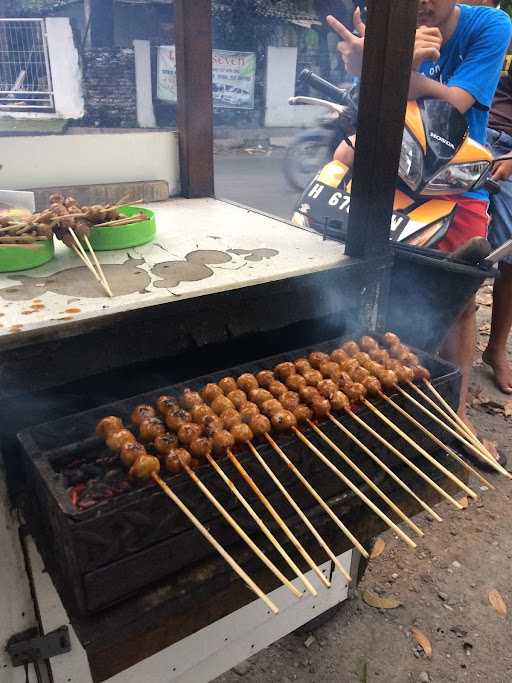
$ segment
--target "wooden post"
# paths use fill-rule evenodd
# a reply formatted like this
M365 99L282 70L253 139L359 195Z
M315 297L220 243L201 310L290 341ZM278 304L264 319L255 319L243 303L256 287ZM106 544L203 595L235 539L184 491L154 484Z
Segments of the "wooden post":
M114 0L90 0L89 4L90 18L90 43L92 47L110 47L114 46Z
M177 121L179 140L181 183L181 194L188 198L212 196L214 192L212 78L212 21L211 0L176 0L176 57L177 79Z
M346 254L361 259L385 254L389 247L390 223L401 148L416 25L418 0L369 0L364 59L360 95L358 124L351 206L346 248Z

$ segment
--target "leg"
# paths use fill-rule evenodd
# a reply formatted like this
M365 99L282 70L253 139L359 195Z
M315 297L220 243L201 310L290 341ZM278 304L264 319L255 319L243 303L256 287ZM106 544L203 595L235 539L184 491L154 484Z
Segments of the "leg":
M491 331L487 347L482 356L484 362L491 366L494 372L496 384L503 393L512 393L512 369L509 365L506 346L509 334L512 327L512 265L504 262L500 264L500 273L494 284L493 293L493 301Z

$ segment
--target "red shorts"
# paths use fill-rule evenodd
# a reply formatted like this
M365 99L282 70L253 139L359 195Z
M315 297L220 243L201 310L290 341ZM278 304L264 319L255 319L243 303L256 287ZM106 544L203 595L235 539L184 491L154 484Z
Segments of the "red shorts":
M456 202L457 206L453 222L445 236L436 247L438 250L445 251L450 253L457 249L473 237L486 237L489 223L488 206L488 202L482 200L453 196L444 198Z

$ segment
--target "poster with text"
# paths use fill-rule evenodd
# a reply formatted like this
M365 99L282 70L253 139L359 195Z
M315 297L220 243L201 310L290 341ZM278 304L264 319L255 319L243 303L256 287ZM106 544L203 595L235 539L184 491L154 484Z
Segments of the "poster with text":
M254 109L254 96L256 69L256 53L239 52L220 50L213 50L212 58L213 76L212 83L213 103L214 107ZM159 46L158 51L158 62L157 99L175 103L177 99L176 72L176 55L174 46Z

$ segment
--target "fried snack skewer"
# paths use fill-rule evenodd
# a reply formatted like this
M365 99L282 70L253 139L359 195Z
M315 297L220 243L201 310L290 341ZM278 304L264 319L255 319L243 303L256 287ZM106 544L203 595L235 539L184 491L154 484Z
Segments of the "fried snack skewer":
M347 477L334 465L330 461L298 428L292 427L293 432L308 448L312 452L347 486L377 515L406 543L413 548L417 547L416 543L406 534L384 513Z
M369 559L369 554L365 548L361 544L333 511L312 485L311 485L294 464L268 433L264 435L268 442L276 453L281 457L291 471L299 480L310 494L318 503L351 542L354 546L365 559Z
M240 492L232 480L226 474L216 461L208 454L206 458L211 466L221 478L256 523L260 529L278 551L300 579L303 574L283 548L269 529L252 508L246 499ZM280 571L278 577L285 586L298 598L302 597L302 594Z
M293 533L282 519L275 509L250 476L234 454L229 449L227 452L228 457L237 470L265 507L282 530L302 556L310 567L316 574L326 587L330 587L330 583L301 544ZM308 589L313 595L317 595L316 589L309 583Z
M349 465L358 476L386 503L418 536L423 537L424 533L376 484L322 431L311 420L307 420L307 423L314 432L337 453L344 462Z
M184 460L181 460L181 465L184 471L205 496L212 504L226 521L238 534L245 542L258 558L281 580L281 575L287 581L280 571L266 556L248 535L245 531L217 499Z
M480 473L470 465L446 444L445 444L421 423L408 413L392 399L384 395L382 400L384 400L419 429L444 451L457 462L467 471L484 483L492 488L494 488ZM478 499L478 495L473 491L472 494L467 491L468 495L474 499Z
M356 437L338 420L329 412L328 417L335 426L339 429L347 436L377 464L405 491L414 498L431 517L437 521L441 522L442 518L426 503L404 482L396 475L394 471L390 468L379 458L362 442Z
M302 521L315 538L321 547L324 549L328 556L334 563L337 568L347 581L351 583L351 577L350 575L330 548L314 526L285 488L281 482L268 465L252 443L248 442L248 446L254 456L290 505L298 515Z
M496 461L496 459L491 456L489 456L487 452L482 450L482 446L478 447L463 436L460 432L456 431L440 419L410 395L397 385L396 387L399 392L407 398L417 407L443 428L446 431L463 444L467 448L474 450L482 456L482 458L498 472L510 479L512 479L512 475Z
M204 537L215 549L254 593L261 599L274 614L279 614L279 609L274 603L259 587L235 560L211 534L201 522L162 479L158 474L152 473L152 478L162 490L176 505L180 510L192 523Z

